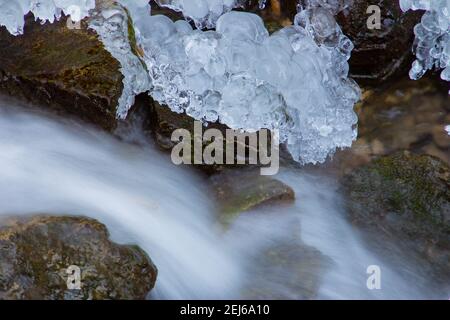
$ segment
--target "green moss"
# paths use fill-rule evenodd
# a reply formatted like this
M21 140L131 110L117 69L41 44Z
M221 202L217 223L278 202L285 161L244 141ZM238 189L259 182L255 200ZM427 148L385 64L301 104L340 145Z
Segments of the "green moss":
M415 242L414 249L418 248L431 259L436 259L432 252L441 252L439 248L426 249L431 245L438 243L442 246L450 247L450 170L448 165L442 161L429 155L416 155L405 151L382 157L365 166L357 169L343 179L344 192L348 195L347 203L352 220L362 225L382 225L381 231L395 236L407 235L410 241Z
M448 167L445 169L445 164L436 159L426 156L417 156L406 153L398 153L389 157L383 157L375 161L369 170L380 175L383 182L383 188L387 188L390 192L390 203L394 211L411 210L419 219L428 219L432 222L438 224L443 222L439 214L432 213L440 210L441 203L438 199L448 197L448 190L440 186L439 179L432 179L430 174L435 170L444 169L448 171Z
M93 122L107 129L113 129L116 124L115 114L117 105L123 89L123 77L120 71L120 63L105 49L95 32L84 27L80 30L72 30L67 28L64 20L50 24L41 25L30 17L26 18L26 31L23 35L15 37L9 34L4 28L0 29L0 44L2 51L0 58L0 71L3 76L0 80L0 89L6 93L24 97L33 102L75 114L86 120Z

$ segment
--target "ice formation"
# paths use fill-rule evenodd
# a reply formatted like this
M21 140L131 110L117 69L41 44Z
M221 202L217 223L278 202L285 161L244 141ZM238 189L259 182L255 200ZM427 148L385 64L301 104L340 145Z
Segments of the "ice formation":
M117 117L121 119L125 118L129 109L133 106L136 95L149 90L150 84L150 79L144 63L139 57L136 45L136 38L130 38L129 26L131 25L130 17L131 13L138 23L140 17L148 18L150 11L150 6L147 0L119 0L125 7L115 3L110 3L103 1L98 1L96 11L92 13L89 22L89 27L95 30L104 44L106 49L110 52L113 57L118 60L121 66L121 71L124 77L123 82L123 90L118 102L117 111Z
M317 8L320 7L327 9L327 10L335 15L337 14L348 7L354 0L299 0L299 6L303 9Z
M62 13L71 16L73 21L79 21L87 16L88 16L89 11L95 7L95 0L0 0L0 26L5 26L10 33L14 35L18 35L23 33L24 23L24 16L30 12L34 14L35 18L41 20L42 23L51 22L51 23L60 18Z
M112 1L105 0L97 1L97 9L95 0L0 0L0 25L4 25L11 34L18 35L23 33L24 23L24 15L30 12L42 23L58 21L63 13L71 17L72 21L78 21L90 15L90 27L98 33L108 51L120 62L124 78L123 82L124 87L117 110L117 115L120 119L125 117L129 108L134 104L134 96L149 89L149 77L146 71L145 66L138 56L134 54L129 40L128 17L126 10ZM131 9L137 6L148 16L150 12L150 7L147 0L133 0L126 3Z
M159 6L166 7L176 11L182 12L184 16L192 20L199 29L208 28L214 28L219 17L225 13L235 8L241 7L245 2L247 0L155 0ZM264 0L260 0L261 6L262 4Z
M425 14L422 16L421 23L415 26L414 31L416 37L415 41L414 50L417 58L414 62L410 72L411 79L418 79L424 75L426 71L434 68L443 69L440 77L444 80L450 81L450 0L400 0L400 5L403 11L412 10L426 10Z
M263 128L279 130L281 142L285 143L294 159L302 163L312 163L323 162L336 148L349 147L356 136L357 117L352 108L360 96L359 87L348 76L348 61L353 45L340 29L333 16L346 0L328 1L316 1L301 8L295 19L295 24L270 35L259 16L249 13L232 11L219 15L237 5L239 1L196 0L188 3L196 3L205 15L198 15L200 19L215 21L216 29L207 31L195 30L185 20L173 22L168 17L160 15L149 16L150 8L146 0L119 0L117 5L111 2L91 12L90 27L97 31L106 47L121 64L124 77L124 92L118 108L118 117L124 118L137 93L148 91L153 98L176 112L184 112L196 119L206 122L218 121L234 129L253 131ZM223 3L222 11L211 19L211 3ZM164 1L172 3L187 4L187 1ZM130 34L130 26L135 28Z
M349 147L356 136L356 116L352 108L359 97L359 88L348 76L348 59L353 46L349 39L343 35L332 14L322 7L300 11L296 18L296 24L285 28L270 36L260 17L250 13L231 11L218 18L215 32L195 30L185 21L172 22L168 17L160 15L152 16L145 19L132 19L139 34L139 43L144 53L144 59L151 78L150 95L159 102L168 105L174 112L184 112L196 119L211 122L218 121L232 128L251 131L263 128L279 130L281 141L286 143L290 152L295 159L303 163L323 162L337 147Z

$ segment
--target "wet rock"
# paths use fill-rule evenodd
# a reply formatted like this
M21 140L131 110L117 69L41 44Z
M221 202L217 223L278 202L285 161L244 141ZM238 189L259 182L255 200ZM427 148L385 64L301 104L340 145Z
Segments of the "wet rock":
M143 97L140 99L145 99L148 107L149 105L152 112L147 123L147 128L154 132L155 136L155 140L159 147L164 150L171 150L177 143L171 141L172 133L177 129L183 128L188 130L193 136L194 128L194 122L196 121L185 113L178 113L171 111L169 107L164 105L161 105L149 97Z
M421 254L437 268L450 275L450 171L448 165L436 158L428 155L416 155L405 151L389 156L382 157L352 172L343 179L343 190L348 199L348 206L351 220L358 226L374 230L382 236L391 240L382 243L399 242L409 250Z
M34 17L30 13L26 18L24 34L19 36L11 36L4 27L0 27L0 92L23 98L40 105L44 105L56 110L75 115L108 130L114 129L117 125L116 118L116 107L122 91L123 86L122 81L123 77L119 70L120 64L106 50L96 34L83 23L81 30L67 28L66 18L52 24L48 23L43 25L34 21Z
M185 129L190 132L192 140L192 153L196 150L194 143L194 139L202 139L202 153L209 142L203 140L203 137L198 135L194 130L194 123L197 121L185 113L178 113L171 111L169 107L165 105L161 105L146 94L142 94L136 98L136 104L140 106L140 112L135 107L132 112L147 113L146 119L143 123L143 128L145 132L151 132L158 147L162 150L170 152L174 146L179 143L171 140L173 132L178 129ZM239 141L233 136L227 136L227 132L229 127L218 122L209 122L202 127L202 133L209 129L216 129L222 134L224 141L222 150L224 155L223 164L192 164L192 166L206 174L211 175L230 168L238 168L249 167L257 168L262 165L256 160L257 164L249 164L249 149L253 148L252 150L258 152L258 146L250 146L247 139L244 146L246 153L245 158L246 164L238 164L238 160L237 148ZM227 144L231 144L234 143L234 163L230 164L225 164L226 148ZM287 159L292 162L294 162L285 148L280 147L280 157L282 160ZM267 138L269 148L271 141L270 132ZM149 111L142 110L143 107ZM134 117L130 114L129 118Z
M322 276L332 264L331 260L316 249L305 244L294 241L288 241L275 244L257 256L254 262L250 278L248 288L243 292L244 299L260 299L307 300L317 298L318 291L320 287Z
M211 177L210 181L217 200L220 212L223 214L226 221L233 218L238 213L252 209L262 205L273 204L291 204L295 199L295 193L292 188L278 180L265 176L259 175L259 170L226 170Z
M30 218L10 219L2 220L0 230L0 299L111 299L144 299L155 283L157 270L147 255L138 246L120 245L110 242L108 232L105 226L94 220L80 217L60 217L39 216ZM67 269L73 265L78 266L81 270L81 290L69 289L67 284L68 278Z
M171 111L169 107L165 105L161 105L146 94L137 96L136 103L140 105L141 113L145 113L146 115L143 125L143 130L150 134L160 149L167 152L171 152L172 148L178 143L171 140L173 132L178 129L185 129L189 131L192 138L195 137L194 128L195 119L189 116L185 113L178 113ZM200 170L205 174L210 175L223 169L223 165L192 164L193 167ZM207 127L203 127L203 130L212 128L217 129L225 136L227 127L219 123L209 123ZM195 150L194 146L194 138L192 140L192 150ZM206 143L202 143L203 147L207 145ZM148 111L142 110L147 109Z
M264 9L262 11L259 6L259 1L248 1L245 8L246 10L254 13L259 15L263 20L266 27L270 34L271 34L281 29L286 26L291 26L294 17L296 13L296 0L288 0L284 1L276 0L268 0Z
M170 18L172 21L183 20L185 19L182 13L180 12L175 11L165 7L161 7L155 2L157 1L151 1L150 3L151 7L151 11L152 15L164 15ZM195 26L192 22L192 27L196 27Z
M352 5L347 9L339 14L338 21L344 32L353 42L355 46L350 61L350 73L352 77L360 83L379 83L394 75L399 74L404 71L408 70L413 59L412 52L412 47L414 39L413 27L420 21L421 13L417 11L403 13L399 5L399 1L383 0L354 0ZM377 5L381 10L381 28L377 29L369 29L367 25L368 20L371 15L366 12L370 5Z

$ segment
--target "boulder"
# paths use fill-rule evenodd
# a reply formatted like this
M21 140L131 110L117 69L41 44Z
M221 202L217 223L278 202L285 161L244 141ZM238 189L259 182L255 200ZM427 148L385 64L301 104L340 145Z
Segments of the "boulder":
M113 130L117 126L116 115L116 108L123 89L122 76L119 62L113 58L105 48L95 32L87 28L83 21L81 29L68 29L66 19L62 18L59 22L42 24L35 21L33 15L29 14L26 18L24 34L19 36L12 36L4 27L0 27L0 92L23 98L36 104L43 105L52 109L75 115L108 130Z
M363 228L369 228L388 240L382 243L398 242L408 251L416 252L423 256L434 265L435 269L439 269L450 275L450 171L448 165L435 157L427 155L417 155L404 151L389 156L385 156L355 170L343 178L342 183L344 192L346 196L351 222Z
M377 84L397 74L407 71L413 59L412 50L414 38L413 28L420 20L422 13L418 11L401 12L399 1L374 0L353 0L349 7L338 14L337 20L343 31L353 42L355 46L350 61L350 75L361 84ZM273 0L267 2L266 11L254 11L262 16L270 30L274 31L288 24L287 20L293 20L297 10L298 0ZM370 5L377 5L381 10L381 29L368 29L367 23L371 15L367 11Z
M157 269L145 252L136 246L126 245L121 245L111 242L108 232L105 226L97 221L82 217L68 217L37 216L29 218L14 218L2 219L0 229L0 299L76 300L83 299L145 299L150 290L154 287L157 274ZM73 273L76 269L70 270L71 266L79 267L80 274L80 289L68 286L69 276L68 271Z
M413 59L412 50L414 38L413 28L420 20L422 13L418 11L414 11L402 12L399 5L399 1L371 0L354 0L352 5L338 15L338 22L341 26L343 31L353 42L355 46L350 61L350 75L360 83L377 84L391 77L407 71L410 67ZM367 13L367 9L372 5L378 6L381 10L381 29L368 29L367 22L372 13Z

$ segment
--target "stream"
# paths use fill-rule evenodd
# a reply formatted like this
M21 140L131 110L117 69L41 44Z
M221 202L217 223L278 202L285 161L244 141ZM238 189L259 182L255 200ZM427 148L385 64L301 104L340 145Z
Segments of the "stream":
M445 298L445 291L436 289L436 279L429 279L426 270L419 269L421 264L409 257L398 257L394 264L378 252L374 254L362 239L362 235L346 221L343 203L334 177L316 170L283 168L277 177L295 190L297 201L290 207L264 207L241 215L227 228L220 224L206 179L193 170L177 167L171 163L168 155L160 152L152 145L143 141L138 144L127 143L80 122L59 118L25 108L19 102L0 96L0 215L60 214L83 215L97 219L108 226L113 240L122 243L135 243L147 252L158 268L159 273L156 287L149 298L156 299L213 299L270 298L262 294L266 289L277 298L297 299L310 297L305 292L316 291L318 299L404 299ZM380 290L368 290L366 268L371 265L378 265L382 271L382 286ZM260 257L271 248L287 248L285 264ZM290 254L292 249L307 253L308 260L297 254Z

